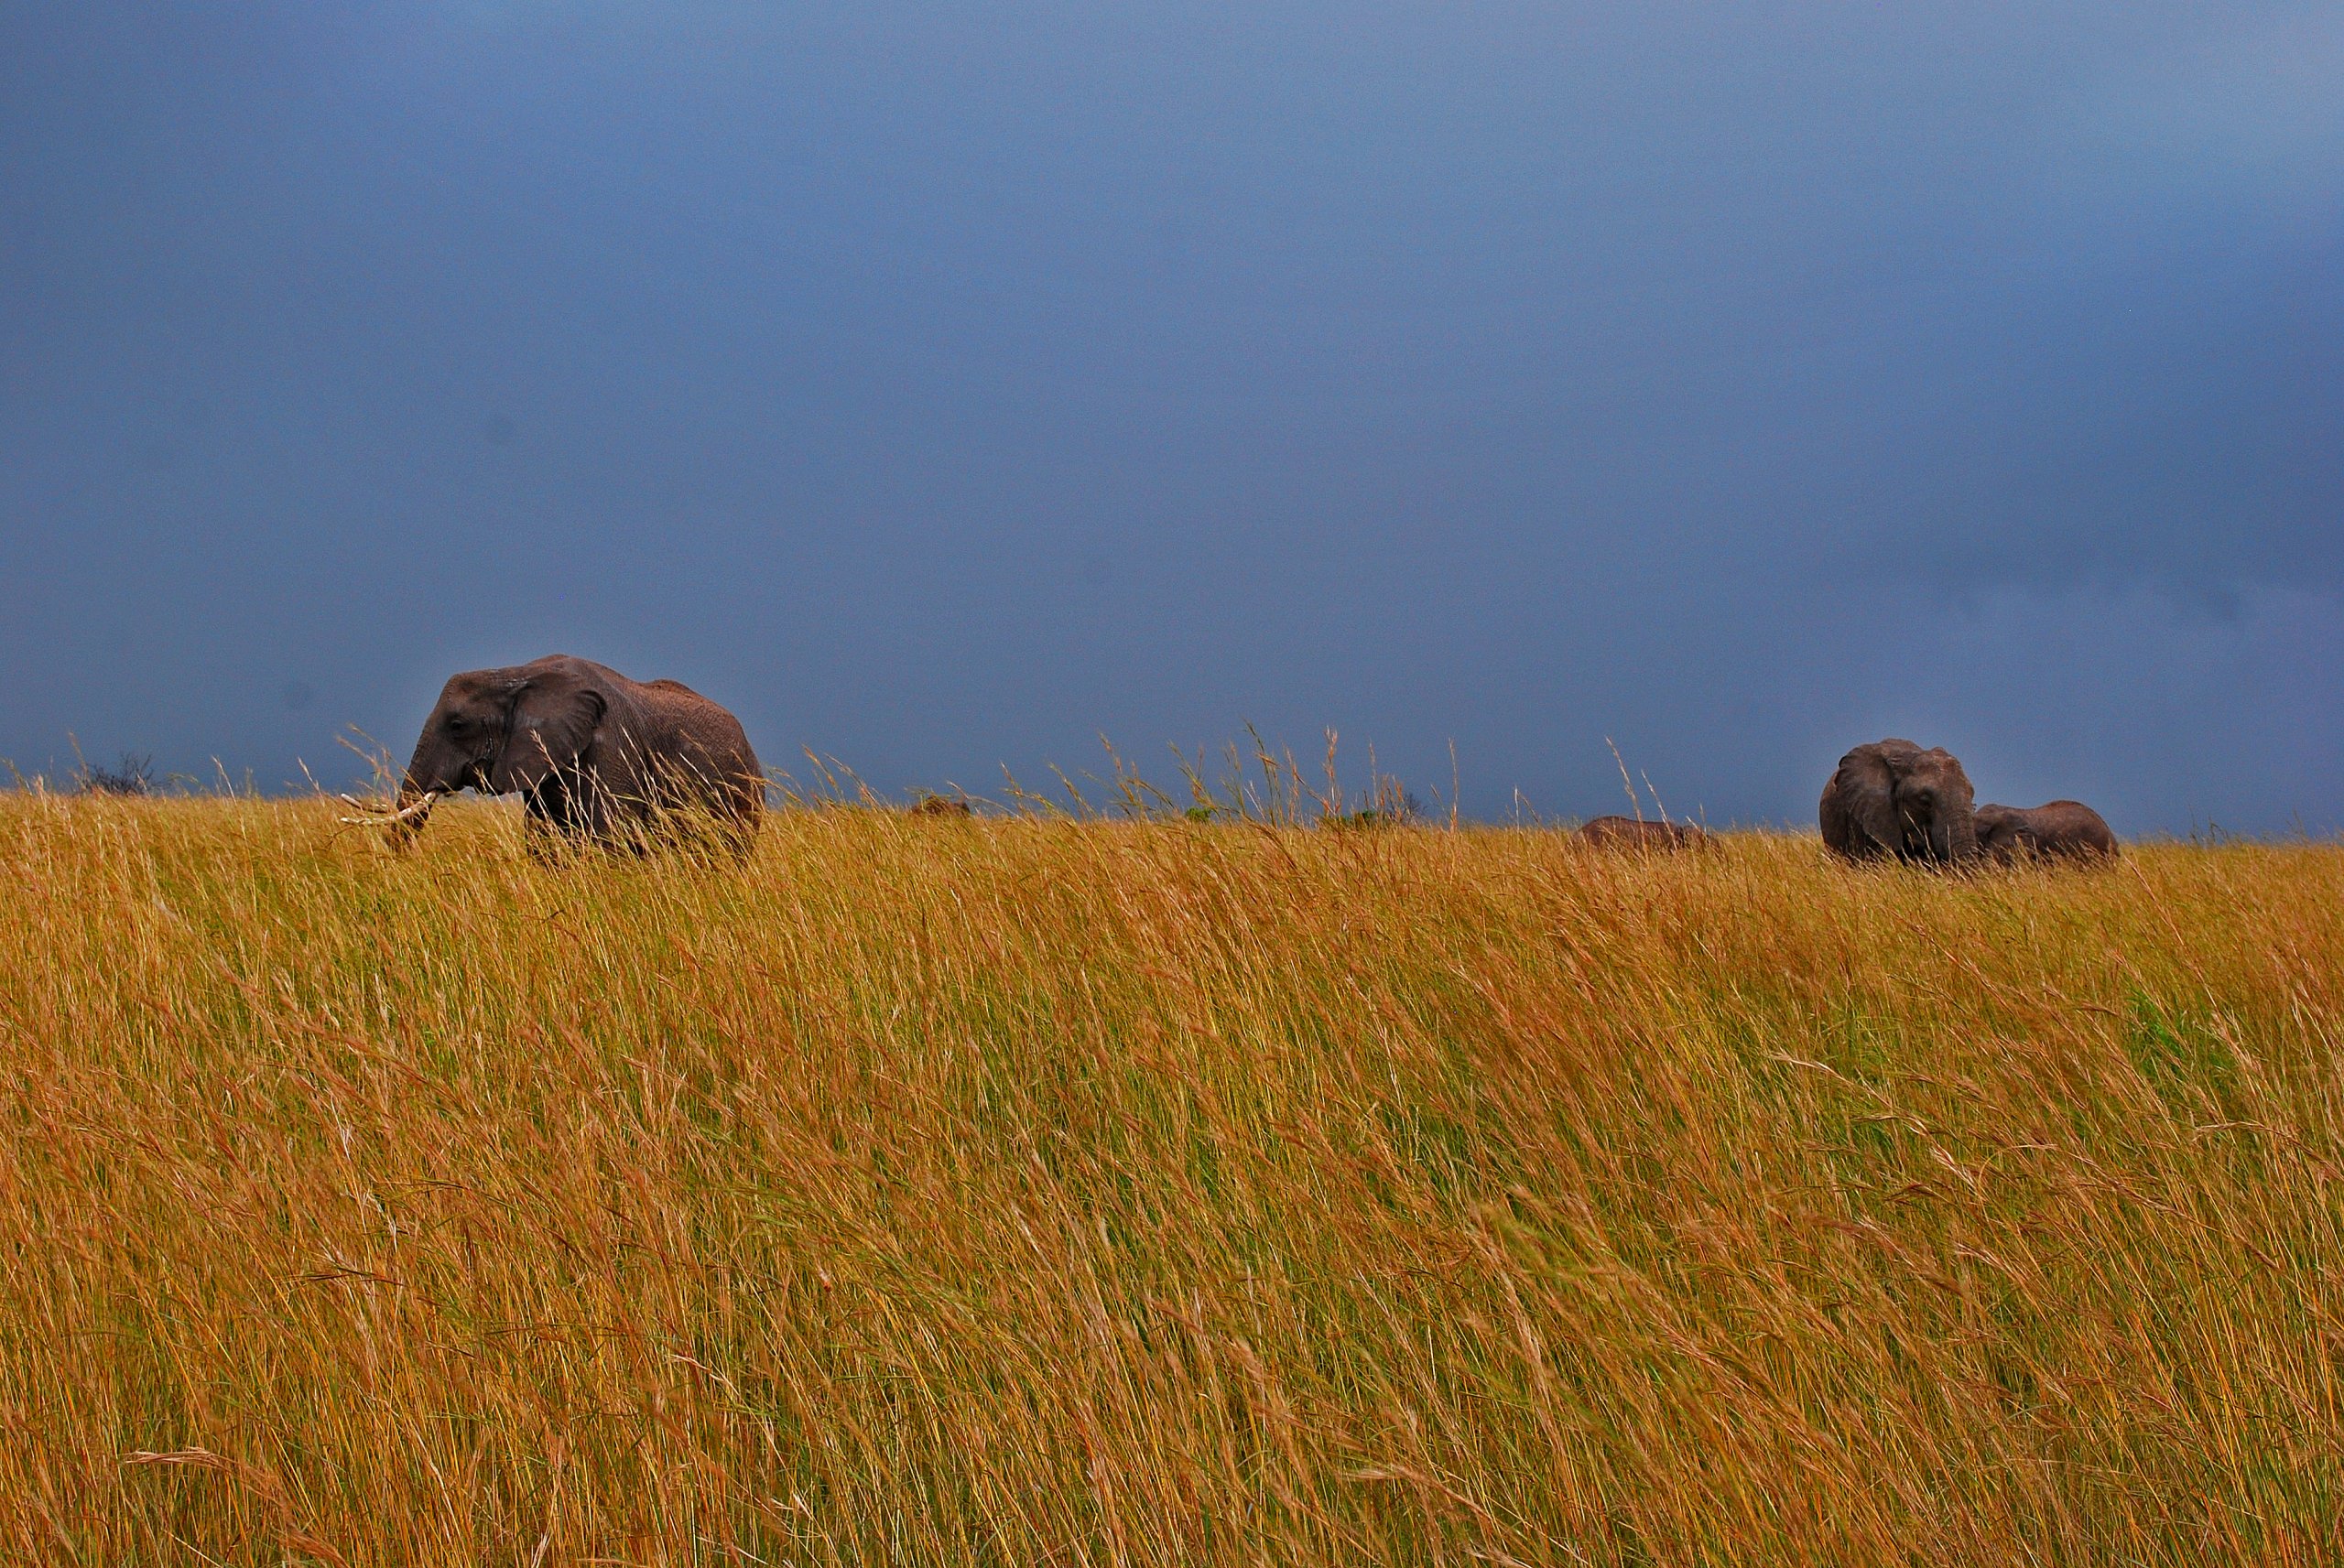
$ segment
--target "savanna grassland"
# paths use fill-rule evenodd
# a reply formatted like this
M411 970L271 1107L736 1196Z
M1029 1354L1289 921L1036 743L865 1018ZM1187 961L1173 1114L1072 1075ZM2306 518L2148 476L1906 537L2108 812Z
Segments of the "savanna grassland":
M1813 837L1742 834L1678 858L1588 853L1560 832L927 818L860 808L778 814L746 867L525 859L509 813L459 802L401 859L314 803L71 798L0 795L0 1556L51 1563L2137 1563L2335 1562L2344 1550L2344 851L2316 845L2142 846L2114 871L1950 876L1829 865Z

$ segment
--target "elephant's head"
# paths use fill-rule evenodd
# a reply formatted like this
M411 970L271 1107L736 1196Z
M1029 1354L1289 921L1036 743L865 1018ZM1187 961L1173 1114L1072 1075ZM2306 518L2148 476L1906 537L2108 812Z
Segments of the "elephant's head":
M470 786L488 794L519 793L532 797L578 780L585 755L610 702L593 671L581 661L553 657L525 665L461 673L450 678L423 729L402 782L396 811L387 825L394 847L403 846L421 828L435 798Z
M1980 853L2003 858L2014 855L2021 842L2025 815L2017 808L2001 805L1990 804L1977 808L1974 818L1977 843Z
M1972 787L1958 760L1942 748L1922 749L1908 741L1892 739L1854 750L1843 761L1837 780L1841 806L1864 836L1879 849L1905 860L1947 863L1967 860L1978 853Z

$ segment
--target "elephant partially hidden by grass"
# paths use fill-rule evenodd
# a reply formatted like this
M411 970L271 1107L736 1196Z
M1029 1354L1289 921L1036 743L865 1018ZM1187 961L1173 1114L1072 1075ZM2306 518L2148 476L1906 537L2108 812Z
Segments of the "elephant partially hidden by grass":
M2051 860L2097 860L2113 858L2119 853L2118 841L2104 818L2093 808L2074 800L2056 800L2030 809L1991 804L1979 807L1974 815L1980 850L2005 862L2030 856Z
M1940 747L1924 750L1910 741L1893 738L1856 747L1844 755L1820 797L1819 815L1822 837L1829 849L1851 861L1887 858L1942 865L1968 860L1978 853L1973 787L1958 760Z
M1703 848L1709 843L1709 835L1700 827L1658 820L1645 820L1615 815L1593 817L1579 827L1577 836L1586 843L1606 849L1673 849Z
M372 821L387 828L394 847L404 847L421 829L436 799L464 788L521 795L532 843L552 838L639 849L698 824L743 852L753 841L764 807L765 778L740 722L726 709L672 679L638 683L596 663L568 655L551 655L525 665L461 673L450 678L424 727L390 815Z

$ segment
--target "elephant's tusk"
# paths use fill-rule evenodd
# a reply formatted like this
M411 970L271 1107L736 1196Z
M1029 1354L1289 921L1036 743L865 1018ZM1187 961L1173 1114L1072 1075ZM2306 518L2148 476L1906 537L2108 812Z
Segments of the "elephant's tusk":
M411 804L388 815L345 816L337 819L343 824L364 827L385 827L406 823L428 813L438 797L438 792L427 792ZM340 797L348 804L364 810L364 804L345 794Z

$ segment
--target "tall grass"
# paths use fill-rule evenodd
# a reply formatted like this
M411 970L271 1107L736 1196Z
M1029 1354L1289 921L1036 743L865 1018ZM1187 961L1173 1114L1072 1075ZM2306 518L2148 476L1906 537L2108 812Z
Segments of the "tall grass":
M857 809L781 815L747 866L526 860L508 814L460 803L396 860L312 804L56 797L0 796L0 1552L38 1563L2072 1563L2335 1561L2344 1551L2344 855L2318 846L2142 847L2113 871L1951 878L1828 865L1812 838L1736 834L1701 856L1601 856L1553 833L937 819Z

